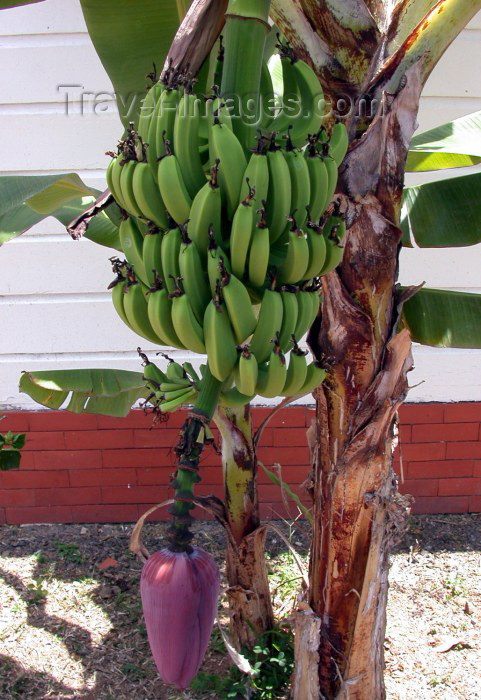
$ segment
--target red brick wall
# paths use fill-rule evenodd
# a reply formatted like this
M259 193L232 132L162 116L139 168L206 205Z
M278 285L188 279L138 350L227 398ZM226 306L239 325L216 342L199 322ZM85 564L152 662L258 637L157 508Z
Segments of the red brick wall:
M119 419L45 411L41 412L7 412L0 424L0 431L28 432L20 471L0 472L0 523L133 521L152 504L166 500L170 494L168 486L174 463L172 449L176 442L183 415L173 415L168 422L151 429L151 418L138 411L132 412L128 418ZM401 491L416 496L414 511L420 513L481 512L481 403L454 404L407 404L400 411L400 448L396 455L396 468L402 475ZM305 432L314 412L303 407L290 407L277 414L264 432L258 457L270 468L275 461L281 463L283 477L301 495L299 485L307 475L308 461ZM222 495L219 456L210 447L202 460L202 480L197 492ZM260 493L263 517L285 514L280 489L272 484L260 469ZM258 425L269 409L254 409L254 420Z

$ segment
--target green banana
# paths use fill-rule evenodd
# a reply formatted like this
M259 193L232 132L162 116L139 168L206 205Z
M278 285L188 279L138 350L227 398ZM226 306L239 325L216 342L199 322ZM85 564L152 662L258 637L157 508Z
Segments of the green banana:
M159 161L158 168L157 177L160 193L164 202L168 212L177 224L181 224L186 222L189 218L192 201L185 185L177 158L172 152L168 140L165 141L166 155Z
M175 382L162 382L159 387L161 392L162 391L164 395L172 393L179 391L185 391L186 388L190 388L191 384L188 379L184 378Z
M291 137L289 132L287 139L286 150L283 154L289 169L292 190L291 193L291 212L297 212L297 221L299 228L303 227L306 221L307 215L306 207L309 207L311 199L311 184L309 170L307 163L302 152L294 147ZM287 225L284 230L289 230Z
M188 297L197 320L202 324L204 319L205 310L211 298L207 275L198 250L196 246L188 236L186 228L182 225L181 229L182 241L179 254L179 265L180 275L183 281L184 289Z
M158 102L165 88L163 84L159 82L155 82L147 93L146 97L144 99L141 107L137 130L139 136L143 143L148 143L149 128L156 110Z
M248 252L255 224L256 214L256 210L252 203L255 195L255 188L251 188L248 181L249 193L237 208L232 223L230 239L230 256L233 273L240 279L243 279L245 270Z
M199 324L196 318L190 302L189 298L185 293L178 285L178 277L175 282L177 287L169 296L172 300L172 321L176 334L184 346L191 351L202 354L206 352L203 327Z
M285 357L280 347L278 336L274 337L274 346L270 354L267 368L263 370L259 369L258 379L256 389L256 393L266 398L274 398L281 394L286 382L287 370Z
M308 329L312 326L319 313L321 301L320 291L320 285L315 283L305 291L310 295L311 301L311 313L309 317L309 322Z
M172 303L168 296L168 292L160 278L156 276L155 284L150 290L148 297L148 313L149 321L155 333L162 341L162 345L184 349L184 346L179 339L175 331L172 321Z
M198 395L198 391L192 388L186 390L181 396L173 400L160 403L160 409L162 413L172 412L176 410L185 404L191 404Z
M258 364L256 358L250 351L249 346L245 346L242 350L237 367L235 371L235 384L240 393L249 396L255 395L258 378Z
M311 188L310 190L309 213L309 217L311 221L318 221L325 210L328 203L327 199L329 184L329 179L326 164L318 152L316 146L316 137L310 137L308 146L305 152L305 156L308 168Z
M267 61L264 60L262 64L261 73L260 93L261 103L261 123L260 125L262 129L268 129L275 117L276 95L275 97L272 78Z
M193 366L190 362L185 362L181 364L183 368L186 373L190 378L193 383L199 383L201 380L198 374L195 370Z
M149 276L144 266L143 257L143 251L144 239L139 229L134 221L130 216L120 222L119 235L122 248L128 262L133 266L136 276L145 284L149 285Z
M157 180L158 172L158 161L166 155L166 146L167 140L172 147L173 145L175 119L180 98L180 93L178 89L172 89L167 87L162 92L155 111L152 117L148 135L148 162L155 180Z
M120 179L120 194L126 206L127 211L134 216L139 217L143 215L141 210L136 201L133 188L133 180L135 171L138 164L137 161L130 160L122 167Z
M334 160L338 168L341 164L347 152L349 144L349 139L347 129L343 123L337 122L333 128L329 145L329 153Z
M301 100L301 114L294 124L291 137L305 143L308 134L318 130L324 115L320 113L320 107L324 105L324 97L322 87L316 75L310 66L302 60L296 60L292 66L293 74L293 79L297 85Z
M192 199L205 183L206 180L199 152L199 137L200 111L199 98L190 92L192 86L190 83L187 87L180 101L175 120L174 131L174 149L186 188Z
M226 305L222 302L218 288L216 294L206 308L204 320L204 334L209 368L213 376L220 381L225 381L229 376L233 370L237 362L238 357L234 335Z
M284 262L278 267L277 276L278 282L282 284L294 284L305 278L305 273L309 264L309 247L306 234L298 225L294 216L290 216L291 226L288 235L288 239L285 245L287 252Z
M112 160L112 166L108 173L111 184L109 186L114 197L117 203L122 209L126 210L126 204L122 196L120 185L120 180L122 172L124 166L120 164L123 160L121 154Z
M269 228L267 228L266 215L266 201L262 200L263 208L259 211L261 214L261 218L256 227L253 233L249 251L248 272L248 279L250 284L255 287L262 287L265 282L269 262L270 248Z
M166 376L164 372L156 365L148 360L147 356L141 352L139 347L138 351L141 357L145 362L143 370L143 375L145 379L158 389L161 387L162 383L166 381Z
M146 274L149 286L153 286L156 278L156 274L161 278L163 278L161 251L163 237L163 233L156 229L153 229L147 233L143 241L143 247L142 254L143 264Z
M297 295L298 309L298 317L294 333L295 337L301 339L303 337L310 327L313 310L312 299L309 292L305 291L299 291Z
M304 279L308 280L317 277L320 273L325 263L327 253L326 246L326 241L323 235L323 231L320 227L309 220L307 224L307 240L309 251L309 263L307 269L304 273Z
M328 207L333 198L337 188L338 176L338 168L335 160L329 155L324 155L323 160L325 164L328 176L328 188L326 198L326 208ZM324 153L329 150L326 144L324 147Z
M169 363L166 371L166 375L169 381L172 382L183 383L187 381L186 373L184 369L181 365L170 358L166 357L169 361Z
M176 288L176 284L175 279L180 276L179 256L182 242L181 228L177 227L166 232L163 236L161 250L161 258L164 284L169 294L173 292Z
M193 200L190 212L190 217L187 226L187 232L189 236L195 244L200 254L202 262L206 261L209 242L209 228L212 227L217 241L221 242L221 210L222 206L220 189L218 183L218 171L219 163L217 162L213 167L211 171L211 178L199 191Z
M269 174L269 183L267 201L267 222L270 234L271 244L276 242L285 230L287 218L291 212L292 187L289 169L286 161L279 147L275 142L276 133L271 134L271 142L267 154L267 158Z
M114 181L113 180L113 175L114 167L116 164L117 159L115 156L111 158L106 171L106 178L108 187L110 191L116 202L119 202L121 198L119 196L116 190Z
M124 310L123 300L124 298L125 286L127 281L124 276L118 275L116 279L110 284L108 288L111 289L112 299L113 305L119 316L130 329L131 327L128 320Z
M253 310L248 291L244 284L233 274L228 273L222 259L219 264L219 270L221 277L220 283L223 296L234 332L235 338L239 344L245 341L254 331L257 324L257 320Z
M282 391L282 396L295 396L303 386L306 380L308 367L306 358L307 352L300 349L296 341L295 337L292 338L294 346L290 354L289 365L287 371L286 381Z
M158 345L162 345L162 341L155 333L150 323L148 313L148 305L142 290L141 284L136 281L131 282L130 279L126 287L123 301L125 314L129 324L134 331L139 335Z
M213 164L217 159L215 154L212 135L213 126L218 122L219 124L233 132L232 120L230 112L226 105L218 95L217 88L218 87L214 86L214 95L206 100L205 107L205 118L207 121L207 140L208 162L209 165ZM203 126L201 122L201 131Z
M212 297L216 292L217 284L220 283L221 275L219 269L220 263L222 262L228 272L231 272L231 268L229 260L222 248L217 244L215 235L211 226L208 233L209 237L209 242L207 260L207 270Z
M323 381L327 373L325 369L317 362L314 362L308 365L306 379L304 384L298 392L297 396L302 396L313 392Z
M268 126L270 131L282 134L295 124L297 120L302 117L301 112L302 105L293 64L294 57L291 51L286 46L279 46L284 87L282 101L282 108L279 114Z
M240 205L249 195L251 186L256 189L256 201L260 202L267 199L269 183L269 171L266 152L266 139L262 135L258 137L256 150L252 153L243 177L239 201Z
M259 364L265 362L269 356L271 344L275 336L280 330L282 326L283 307L281 295L277 292L270 289L266 289L261 304L257 324L250 343L250 349Z
M239 407L245 405L251 401L255 397L245 395L239 392L237 388L233 388L222 392L220 398L220 403L226 406L231 407Z
M342 261L344 253L344 248L342 243L346 230L346 226L344 220L337 215L333 215L328 220L323 230L323 234L326 244L326 258L320 274L324 275L336 268Z
M222 125L217 116L211 130L212 146L214 159L219 161L219 183L223 199L225 203L229 219L231 220L238 205L243 178L247 163L242 146L233 132L226 126Z
M167 391L163 391L163 397L165 402L169 402L181 397L185 396L185 394L190 392L194 387L189 385L186 387L178 387L174 390Z
M281 296L283 307L283 313L282 322L279 339L283 352L287 352L290 348L292 344L292 336L296 330L299 308L298 310L297 289L289 286L285 286L281 288L280 296Z
M167 229L169 225L166 209L158 188L148 163L137 163L133 174L132 185L133 194L137 205L143 217L154 223L161 229Z

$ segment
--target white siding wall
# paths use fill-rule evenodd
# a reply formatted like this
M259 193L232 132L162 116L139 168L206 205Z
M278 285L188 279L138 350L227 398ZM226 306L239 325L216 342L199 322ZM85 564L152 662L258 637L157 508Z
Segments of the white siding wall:
M0 115L3 140L0 159L1 174L43 174L76 170L88 184L102 189L107 158L104 154L115 143L121 131L116 113L105 103L95 112L88 99L81 115L80 93L109 93L112 89L87 35L77 0L49 0L41 4L0 12ZM28 398L18 393L17 384L21 369L36 369L109 366L139 370L135 349L140 341L116 316L105 288L111 278L109 252L87 241L73 243L56 222L47 220L31 232L0 248L0 407L34 407ZM426 85L418 119L422 130L481 108L481 15L477 16L449 50ZM415 348L416 371L411 375L411 384L423 383L411 391L411 401L481 400L481 352ZM479 247L455 251L405 251L402 256L402 283L416 283L425 279L431 286L481 291ZM65 104L66 90L61 87L68 85L73 107L67 116ZM154 351L154 347L145 342L142 348Z

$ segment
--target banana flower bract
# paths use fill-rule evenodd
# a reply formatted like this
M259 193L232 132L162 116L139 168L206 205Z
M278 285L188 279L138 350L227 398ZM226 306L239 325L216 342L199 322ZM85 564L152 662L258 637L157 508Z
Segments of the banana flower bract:
M156 552L148 558L142 571L140 584L142 603L149 643L159 674L164 681L180 690L186 689L197 673L202 662L208 645L217 609L220 581L220 573L212 557L200 548L193 547L191 552L176 552L166 549Z

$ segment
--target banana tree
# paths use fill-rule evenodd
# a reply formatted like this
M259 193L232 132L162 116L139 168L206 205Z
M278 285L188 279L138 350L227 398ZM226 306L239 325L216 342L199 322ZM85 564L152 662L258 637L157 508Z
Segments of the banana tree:
M410 333L416 341L441 346L479 347L480 305L478 297L431 290L398 289L396 282L400 244L430 247L473 244L481 240L479 214L474 203L477 174L407 189L402 200L404 172L422 87L439 57L480 6L481 2L400 2L396 4L361 0L332 4L273 0L270 17L300 57L315 68L328 96L347 95L353 107L345 120L352 144L341 168L337 199L348 225L342 266L323 277L323 307L309 334L309 343L316 357L330 364L328 379L316 393L318 407L313 455L313 485L314 521L309 584L305 602L296 618L296 670L293 683L294 698L383 697L382 656L389 549L403 526L406 506L396 492L391 456L396 410L407 394L406 375L411 366ZM255 453L248 408L218 411L217 420L223 439L226 498L222 516L234 536L229 542L229 578L238 641L251 641L247 621L267 626L273 622L268 602L253 610L252 601L268 601L255 487ZM121 116L126 127L132 115L125 112L126 95L138 86L153 61L162 62L176 24L176 4L146 3L145 14L136 6L136 16L148 17L154 39L150 45L142 26L131 33L131 7L92 2L81 2L92 39L118 93ZM199 72L223 25L227 2L195 1L170 49L168 66ZM481 158L479 144L466 153L462 132L470 126L463 122L443 133L422 135L414 140L407 165L415 171L474 164ZM74 196L39 205L36 194L46 189L45 183L19 197L11 185L4 211L6 238L21 232L45 215L58 212L66 203L78 207ZM119 212L107 197L79 221L94 241L96 220L106 224L97 241L118 249ZM82 411L89 392L102 391L101 384L57 380L55 386L65 401L67 391L79 392L69 407ZM45 401L48 378L25 375L24 386L36 385L37 400ZM201 426L185 437L193 460ZM111 17L116 18L118 32L131 43L112 42ZM468 223L461 232L448 225L459 211ZM100 220L92 216L108 202L109 206ZM365 107L377 104L381 107L368 118ZM178 522L187 521L187 512L176 512ZM127 72L120 68L130 52ZM451 219L438 213L452 211Z

